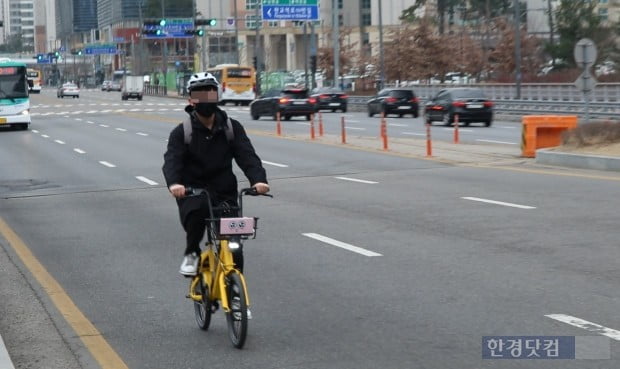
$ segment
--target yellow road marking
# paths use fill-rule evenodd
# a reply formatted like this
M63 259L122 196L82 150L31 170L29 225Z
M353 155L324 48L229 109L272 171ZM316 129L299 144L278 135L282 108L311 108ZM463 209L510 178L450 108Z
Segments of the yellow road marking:
M4 220L0 217L0 232L9 243L19 257L27 268L46 292L56 307L84 344L98 363L102 369L128 369L128 367L95 327L78 308L60 285L37 259L27 246L15 232L8 226Z

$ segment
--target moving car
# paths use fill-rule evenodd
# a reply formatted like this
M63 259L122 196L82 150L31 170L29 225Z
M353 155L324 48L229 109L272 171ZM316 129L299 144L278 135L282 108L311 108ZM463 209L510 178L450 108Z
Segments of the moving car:
M368 110L368 116L371 117L377 114L385 113L385 117L390 114L395 114L402 118L406 114L412 114L413 118L417 118L419 114L419 99L415 94L413 90L405 88L385 88L367 102Z
M348 96L342 91L338 89L330 88L315 88L310 96L317 101L316 106L316 111L325 110L331 110L333 113L340 109L343 113L347 112L347 102Z
M107 80L104 80L101 86L101 91L109 91L110 85L111 85L111 81Z
M106 91L121 91L122 88L120 80L113 80L115 81L111 81L108 87L108 90Z
M63 98L66 96L70 96L74 98L79 98L79 89L76 84L70 83L64 83L57 91L57 97L59 98Z
M441 90L425 104L425 111L424 116L426 124L432 124L433 121L440 121L447 126L452 125L455 120L455 116L458 115L458 121L463 123L466 126L473 122L483 122L487 127L491 126L493 118L493 107L494 103L486 97L480 88L450 88Z
M282 90L269 90L255 100L250 104L250 114L253 120L257 120L262 116L269 116L276 120L278 111L282 119L289 120L294 116L305 116L307 120L311 120L311 115L315 113L315 108L316 100L308 96L308 89L284 89Z

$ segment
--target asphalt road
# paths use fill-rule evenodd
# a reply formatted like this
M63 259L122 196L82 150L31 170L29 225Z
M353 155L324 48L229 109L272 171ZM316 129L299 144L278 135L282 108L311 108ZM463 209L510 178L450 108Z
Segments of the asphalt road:
M36 279L40 272L18 257L22 248L4 236L0 243L43 305L45 313L30 318L52 323L81 367L106 368L98 356L113 353L129 368L557 368L556 360L482 360L482 336L608 336L609 360L561 360L561 368L612 368L620 365L620 327L618 285L618 177L543 169L536 171L511 167L477 168L387 155L274 137L275 123L270 120L251 121L246 108L226 107L232 116L242 119L268 172L274 198L251 198L246 201L246 214L260 217L258 237L245 244L246 269L253 314L246 348L239 352L228 343L224 314L217 312L208 333L195 327L192 304L184 298L188 282L177 274L184 244L175 205L164 186L160 167L168 133L183 116L181 100L146 97L143 102L121 102L119 93L83 92L81 99L58 99L49 91L35 97L31 131L0 131L0 216L63 290L52 293ZM471 127L471 132L462 132L462 139L518 142L521 133L513 122L496 122L492 128ZM4 300L0 308L15 319L0 319L2 337L19 337L21 310ZM423 132L422 119L388 118L389 129L394 135ZM351 112L344 117L361 133L378 134L378 119ZM298 118L283 125L287 132L307 132L307 122ZM337 133L340 114L324 113L325 126ZM22 367L52 368L29 360L29 355L19 355ZM63 292L84 317L80 318L67 302L53 303ZM89 322L94 328L95 344L82 329ZM450 133L437 125L432 132L451 140ZM15 342L7 341L9 353L21 350ZM573 317L608 328L582 323L580 328Z

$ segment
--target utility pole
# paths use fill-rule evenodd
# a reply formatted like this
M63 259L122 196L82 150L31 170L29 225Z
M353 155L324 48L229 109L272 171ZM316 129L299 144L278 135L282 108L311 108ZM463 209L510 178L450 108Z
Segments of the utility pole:
M260 4L261 0L257 0L256 6L255 17L255 35L254 56L256 59L256 95L259 96L261 91L261 83L260 74L261 60L259 57L259 18L260 14L259 13Z
M237 5L237 1L235 0L233 1L234 11L234 16L235 36L235 54L236 64L241 64L240 61L239 47L238 28L238 21L237 16L238 18Z
M165 37L161 39L163 43L162 48L162 69L164 84L164 94L167 94L166 90L167 82L167 38ZM161 0L162 19L165 19L165 0Z
M307 28L307 23L305 20L303 24L304 42L304 66L305 84L305 88L308 89L309 85L308 64L308 45L309 47Z
M514 0L515 16L515 68L516 90L516 99L521 99L521 81L522 77L521 72L521 46L520 25L521 21L520 10L520 4L519 0Z
M340 75L339 66L339 56L340 52L339 47L339 24L338 11L337 0L332 0L332 28L334 47L333 55L334 63L334 81L333 88L339 88L339 73Z
M383 89L385 84L384 52L383 35L382 11L382 1L378 1L379 24L379 28L380 58L380 79L379 90Z
M315 77L317 52L316 41L316 36L314 26L314 21L311 21L310 26L311 33L310 46L311 51L310 54L314 59L315 66L314 70L312 67L310 72L311 74L311 89L314 89L316 86L316 82Z

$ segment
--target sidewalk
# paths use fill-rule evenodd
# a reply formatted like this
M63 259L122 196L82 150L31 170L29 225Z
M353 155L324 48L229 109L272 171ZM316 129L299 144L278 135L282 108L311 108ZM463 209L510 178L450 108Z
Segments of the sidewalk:
M28 276L21 273L15 264L17 256L12 253L7 241L0 234L0 312L0 369L17 369L21 368L36 369L85 369L78 361L77 354L71 348L69 343L64 339L53 319L50 312L45 309L38 291L32 286Z

